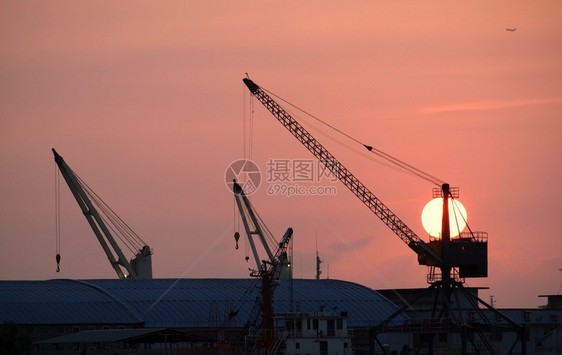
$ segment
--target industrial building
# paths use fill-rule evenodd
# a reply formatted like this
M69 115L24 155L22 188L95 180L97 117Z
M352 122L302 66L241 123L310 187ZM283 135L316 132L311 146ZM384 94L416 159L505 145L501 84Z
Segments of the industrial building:
M18 334L32 340L34 354L80 354L83 350L90 354L118 354L141 353L145 354L176 353L218 353L236 348L243 350L246 336L251 335L253 329L244 329L259 301L259 281L252 279L161 279L139 280L61 280L42 281L0 281L0 321L16 327ZM281 281L274 294L274 306L276 314L309 315L317 329L312 340L322 337L335 338L342 323L335 321L325 323L335 327L333 333L327 328L323 334L319 326L323 321L339 315L351 335L352 344L347 344L348 352L368 352L368 328L380 322L395 310L395 305L375 291L355 283L337 280L305 280L293 279Z
M562 354L562 295L554 295L538 296L547 300L546 304L538 308L520 308L476 309L469 299L454 292L451 298L451 308L456 309L466 324L486 324L478 334L474 334L473 340L474 348L465 352L479 354L519 354L524 353L531 355ZM399 327L388 327L388 331L396 331L408 337L400 339L400 343L394 345L395 350L402 343L408 343L411 348L418 348L423 342L423 336L427 334L435 335L438 340L435 345L436 348L446 349L448 353L461 353L461 343L453 337L454 333L452 325L447 328L447 323L431 324L437 292L428 292L427 288L421 289L404 289L378 290L379 293L391 301L399 307L408 306L404 313L408 316ZM518 328L523 330L525 339L525 353L521 347L521 343L518 339ZM467 291L477 298L480 288L468 288ZM486 349L485 342L492 348Z
M259 281L252 279L162 279L140 280L73 280L61 279L42 281L0 281L0 317L4 334L9 331L22 342L28 342L32 354L194 354L245 353L244 344L254 330L245 327L259 301ZM279 353L300 354L335 354L336 344L343 354L391 353L416 348L425 330L415 328L416 321L423 317L430 318L433 295L429 294L417 302L410 302L428 289L407 289L375 291L355 283L338 280L314 280L288 279L280 281L274 296L276 328L291 336L278 348ZM546 306L534 309L500 309L502 313L525 327L527 355L557 354L562 352L562 295L548 295ZM510 348L517 333L490 331L485 334L497 354L521 353ZM373 341L373 329L406 302L412 306L388 327L386 336L379 344ZM447 330L433 330L440 340L447 341L449 353L455 353L455 342L447 338ZM483 313L495 327L506 326L506 322L490 311L484 309ZM468 321L475 316L470 305L457 305L462 309ZM467 353L489 353L484 349ZM295 326L288 319L301 321ZM478 289L468 289L477 295Z

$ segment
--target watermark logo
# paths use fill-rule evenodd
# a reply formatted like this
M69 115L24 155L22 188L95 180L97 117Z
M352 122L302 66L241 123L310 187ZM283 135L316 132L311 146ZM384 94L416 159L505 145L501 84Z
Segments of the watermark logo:
M306 185L295 183L275 183L273 184L269 184L267 188L267 194L270 196L283 196L287 197L298 196L333 196L337 194L337 188L334 186L310 185Z
M249 195L257 191L261 183L261 172L258 166L252 160L241 159L233 162L228 166L225 172L225 181L228 188L233 192L234 179L241 186L245 194Z
M269 159L266 164L267 184L267 194L271 196L284 196L288 197L295 196L332 196L337 194L337 188L331 184L327 185L323 184L327 181L332 182L337 181L337 177L328 169L326 164L314 159L278 159Z
M276 159L270 158L266 163L265 185L266 193L270 196L283 196L287 197L298 196L333 196L337 194L337 188L332 184L338 179L332 172L332 167L325 162L321 162L314 159ZM262 176L259 167L253 161L241 159L231 163L227 169L225 175L225 181L230 190L233 191L233 180L235 180L242 188L246 195L250 195L256 191L260 185Z
M327 168L327 164L313 159L281 159L269 159L266 164L267 168L267 182L272 183L294 182L296 183L300 182L319 183L326 180L332 182L337 181L337 177Z

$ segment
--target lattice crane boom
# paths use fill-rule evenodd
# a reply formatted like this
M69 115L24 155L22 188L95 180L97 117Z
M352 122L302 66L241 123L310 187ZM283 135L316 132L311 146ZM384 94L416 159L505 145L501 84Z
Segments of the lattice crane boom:
M379 199L321 144L297 121L262 89L249 78L242 79L250 91L280 122L286 128L328 169L378 217L405 243L418 255L418 262L422 265L437 266L441 266L442 262L441 258L414 232Z

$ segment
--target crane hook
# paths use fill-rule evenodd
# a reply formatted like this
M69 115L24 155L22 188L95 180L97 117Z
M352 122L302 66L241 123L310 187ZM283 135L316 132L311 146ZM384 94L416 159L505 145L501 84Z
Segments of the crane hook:
M57 265L56 272L60 272L60 265L61 255L57 253L56 256L56 261Z
M239 247L238 243L240 236L239 232L235 232L234 235L236 245L235 243L235 249L238 250L239 248Z

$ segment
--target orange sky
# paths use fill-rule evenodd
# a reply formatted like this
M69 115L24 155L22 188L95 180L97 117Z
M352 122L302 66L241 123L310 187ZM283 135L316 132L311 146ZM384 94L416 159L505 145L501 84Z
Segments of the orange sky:
M354 2L299 1L266 2L232 1L155 3L151 2L2 2L0 10L0 182L0 233L2 252L0 279L113 278L115 274L65 185L62 190L62 272L55 273L55 167L50 149L54 147L83 179L153 248L155 277L248 277L244 243L235 251L233 237L234 201L223 180L227 165L243 156L244 77L246 72L259 84L362 141L375 146L461 189L461 200L468 211L471 228L489 232L489 278L469 280L469 286L491 287L480 295L486 300L493 294L499 307L532 307L544 303L538 294L556 294L561 284L562 248L558 232L562 227L562 166L560 137L562 133L562 6L559 1L476 1L460 4L443 1L414 2L400 1ZM336 196L268 196L265 181L252 200L273 233L280 237L288 226L295 228L295 277L313 278L316 235L326 277L345 279L374 288L425 287L426 268L417 265L416 256L341 184L324 180L302 186L336 186ZM411 228L425 238L419 215L434 185L374 162L319 134L317 138ZM256 101L252 157L265 175L268 159L311 159L311 155Z

